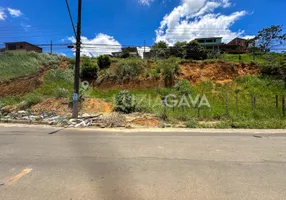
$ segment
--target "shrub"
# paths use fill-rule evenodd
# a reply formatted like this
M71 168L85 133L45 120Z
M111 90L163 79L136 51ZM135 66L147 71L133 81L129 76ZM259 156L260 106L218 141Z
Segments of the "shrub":
M98 60L97 63L100 70L105 69L109 67L110 67L111 63L111 60L109 56L107 55L102 55L98 57L97 60Z
M38 95L34 93L30 93L28 94L24 97L25 101L25 102L22 109L26 109L31 107L32 106L37 104L41 102L42 98Z
M131 113L134 111L134 108L132 96L130 92L128 91L120 91L116 97L116 106L115 110L119 112L126 113L126 114Z
M72 94L71 93L68 89L59 87L57 87L55 91L55 97L57 98L68 97Z
M174 88L179 94L180 95L186 95L191 94L192 90L191 84L186 80L180 80L174 87Z
M193 119L189 120L186 124L187 128L196 128L197 126L197 122L194 120Z
M81 78L84 79L97 79L97 76L98 68L97 64L86 61L82 64L81 73Z
M138 59L131 59L129 60L122 60L117 66L115 72L117 79L122 80L123 78L127 78L131 79L135 77L140 75L140 74L144 72L145 68L145 66L142 60Z
M163 73L165 81L165 85L166 87L170 87L174 85L175 79L175 75L178 74L179 70L179 67L178 60L174 58L170 58L162 63L161 62L161 66Z

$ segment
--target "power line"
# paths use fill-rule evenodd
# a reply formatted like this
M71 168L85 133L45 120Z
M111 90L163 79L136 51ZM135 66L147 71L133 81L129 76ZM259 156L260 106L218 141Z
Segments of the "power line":
M72 16L70 9L70 7L68 1L69 0L65 0L69 15L72 26L74 32L75 38L77 36L76 32L75 27Z

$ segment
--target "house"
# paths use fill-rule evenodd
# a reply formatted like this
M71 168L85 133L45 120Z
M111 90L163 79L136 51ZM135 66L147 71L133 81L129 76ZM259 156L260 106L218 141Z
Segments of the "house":
M199 38L195 39L200 45L205 47L207 49L215 50L219 50L221 45L222 45L222 37L210 37L208 38Z
M138 52L137 47L125 47L124 49L123 47L121 52L112 52L112 56L115 57L139 57L139 53Z
M225 52L235 54L240 54L247 53L247 50L248 44L246 39L238 38L236 38L234 39L228 43L225 47Z
M31 44L27 42L9 42L5 43L5 52L11 52L9 53L18 52L29 52L33 51L38 53L42 53L43 52L42 48L39 47L35 45Z

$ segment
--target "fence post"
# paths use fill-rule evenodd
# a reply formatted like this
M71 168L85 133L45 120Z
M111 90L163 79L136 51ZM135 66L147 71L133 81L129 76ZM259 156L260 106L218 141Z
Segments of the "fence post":
M238 112L239 111L239 107L238 102L239 104L238 100L239 102L239 96L237 92L236 95L236 111ZM238 114L238 113L237 112L237 114Z
M201 116L201 111L200 113L201 109L200 104L201 98L199 96L199 100L198 103L199 101L198 108L198 118L202 117Z
M286 115L285 102L285 95L282 95L282 112L284 118Z
M226 94L226 115L229 115L229 96L227 91Z

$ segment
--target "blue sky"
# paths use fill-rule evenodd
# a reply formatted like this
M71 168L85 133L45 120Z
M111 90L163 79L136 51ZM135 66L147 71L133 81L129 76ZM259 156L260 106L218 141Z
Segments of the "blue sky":
M110 47L97 47L94 49L89 46L83 51L83 54L92 55L96 55L113 51L120 49L120 45L130 45L143 46L145 39L147 45L151 45L156 41L163 40L171 44L177 41L191 40L197 37L222 36L226 42L237 36L244 37L254 36L258 30L273 24L279 24L284 25L286 17L286 0L168 0L107 0L101 1L87 0L83 0L83 29L82 34L83 43L88 44L108 44ZM74 41L72 29L64 0L43 0L39 1L33 0L1 0L0 5L0 46L3 42L16 41L27 41L36 44L48 44L51 40L55 43L66 43ZM76 22L77 0L69 0L74 20ZM70 50L65 47L55 47L55 51L60 53L71 54Z

